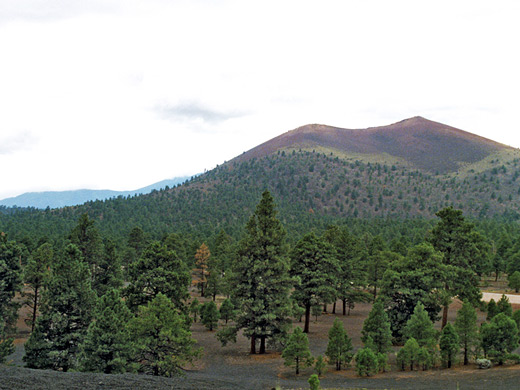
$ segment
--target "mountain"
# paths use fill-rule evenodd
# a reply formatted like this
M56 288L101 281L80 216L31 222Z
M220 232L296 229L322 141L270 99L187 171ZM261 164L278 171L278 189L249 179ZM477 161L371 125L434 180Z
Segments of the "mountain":
M485 138L452 127L417 116L386 126L352 130L315 124L303 126L279 136L256 147L238 157L236 161L244 161L254 158L260 158L284 149L308 149L323 148L341 156L353 156L358 155L386 157L389 162L396 161L407 164L411 167L431 172L444 173L452 172L467 164L478 162L493 153L503 150L512 150L512 148Z
M0 210L0 230L19 237L46 234L51 235L69 231L79 216L85 212L98 221L100 230L123 240L134 226L139 226L155 238L173 232L183 232L207 238L222 229L238 238L265 189L269 189L275 198L280 217L292 235L296 236L312 227L321 228L329 223L348 223L352 227L366 220L388 221L431 220L437 211L449 205L463 211L466 216L478 219L495 218L520 219L520 151L464 131L419 117L415 117L387 126L357 130L343 129L320 125L307 125L291 131L264 143L221 165L176 187L130 198L114 198L61 209L41 211L34 210L20 211L9 209Z
M90 201L107 199L120 196L132 196L151 193L154 190L159 190L168 187L173 187L182 183L191 178L191 176L186 176L182 177L177 177L161 181L139 189L130 191L96 190L85 189L65 191L28 192L17 196L0 200L0 206L13 207L33 207L41 209L49 208L55 208L79 205Z

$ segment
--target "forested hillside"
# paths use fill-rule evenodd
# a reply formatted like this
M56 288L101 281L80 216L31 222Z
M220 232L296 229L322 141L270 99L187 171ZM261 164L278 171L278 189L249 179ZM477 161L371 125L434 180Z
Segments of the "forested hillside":
M489 218L513 221L520 215L520 151L454 128L418 117L384 127L361 130L349 130L312 125L297 129L275 138L181 185L140 196L123 196L103 201L91 201L80 206L48 210L2 208L0 215L0 230L17 239L28 237L61 237L84 212L97 221L100 231L119 241L125 238L133 227L138 226L153 237L158 238L172 231L188 233L201 237L213 236L222 229L237 238L261 193L267 188L277 200L282 220L289 232L297 236L311 228L323 229L329 223L345 223L347 218L349 226L384 225L387 220L416 220L408 223L428 225L435 212L446 206L452 206L463 211L466 216L481 220Z

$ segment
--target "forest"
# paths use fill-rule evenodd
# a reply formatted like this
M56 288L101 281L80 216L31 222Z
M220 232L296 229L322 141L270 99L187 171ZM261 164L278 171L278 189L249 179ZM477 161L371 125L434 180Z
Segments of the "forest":
M451 205L438 209L435 219L344 219L342 224L325 219L289 230L272 194L265 190L242 226L229 233L220 225L211 232L190 230L161 233L135 225L125 237L98 229L99 221L83 212L65 234L47 231L35 236L0 234L0 362L5 362L13 351L18 315L31 331L24 347L24 363L28 368L115 374L128 372L170 377L182 375L204 355L204 347L192 337L193 325L202 324L224 347L246 337L249 355L277 354L297 374L312 367L314 373L309 382L312 389L328 370L341 371L351 364L360 378L394 370L452 369L455 365L499 366L519 363L520 310L514 311L505 294L499 301L482 302L481 286L483 278L506 278L510 290L520 291L520 231L514 222L501 219L473 220ZM330 310L334 316L345 315L363 302L372 305L361 331L362 348L353 348L352 335L336 317L328 332L325 354L312 357L308 337L314 324L311 320ZM448 321L450 306L455 300L462 303L452 322ZM479 326L476 312L485 312L485 321ZM433 325L440 320L441 330Z

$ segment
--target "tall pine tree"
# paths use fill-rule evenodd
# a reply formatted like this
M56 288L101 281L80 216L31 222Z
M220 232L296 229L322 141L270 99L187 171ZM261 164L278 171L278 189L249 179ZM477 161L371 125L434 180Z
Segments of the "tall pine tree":
M305 318L304 333L309 333L309 328L311 309L313 306L332 301L336 296L336 275L339 269L334 248L328 242L312 233L306 235L296 244L291 253L291 275L295 277L297 281L292 296L301 306L305 308Z
M236 317L234 333L241 329L246 337L250 338L251 342L250 353L256 353L256 341L260 340L260 353L266 353L266 340L286 333L289 322L290 308L289 291L292 285L292 280L289 275L289 267L285 239L286 233L281 223L277 217L274 200L269 191L265 191L254 213L247 223L245 234L239 245L238 254L233 267L233 287L232 295L236 304Z

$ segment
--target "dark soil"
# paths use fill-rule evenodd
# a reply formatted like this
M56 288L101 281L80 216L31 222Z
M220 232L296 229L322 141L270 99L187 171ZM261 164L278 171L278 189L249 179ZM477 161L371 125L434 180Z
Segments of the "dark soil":
M298 377L294 373L294 368L284 366L279 352L270 349L266 355L248 355L249 345L248 340L240 336L237 343L222 347L215 337L215 332L209 332L199 322L192 325L193 336L204 349L204 357L192 367L187 367L185 378L165 378L130 374L116 375L93 374L73 372L66 373L47 370L31 370L23 367L23 339L17 341L16 352L8 358L9 365L0 365L0 389L76 389L80 390L101 389L250 389L271 389L278 386L284 389L309 389L307 380L313 372L313 368L304 368ZM487 370L480 370L473 365L465 366L458 366L453 369L436 369L428 371L400 372L395 368L395 355L391 354L390 361L391 371L368 378L361 378L356 375L353 367L337 372L332 365L320 380L323 388L345 389L352 388L383 389L520 389L520 365L497 367ZM309 337L311 350L314 356L324 353L327 344L328 332L335 317L342 319L356 349L362 346L360 338L362 325L372 305L367 304L359 304L349 316L335 315L328 313L319 317L317 322L312 321ZM449 320L453 321L460 304L456 302L452 306ZM485 319L481 312L479 320Z

